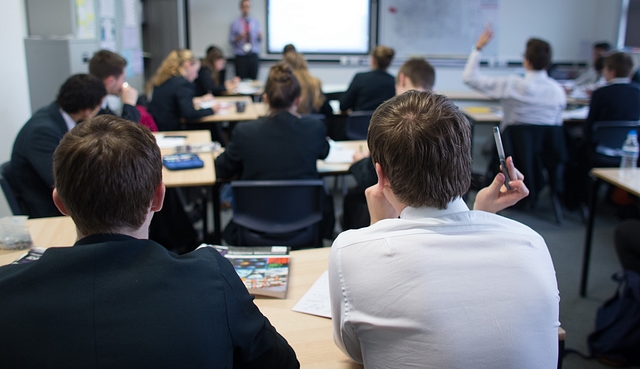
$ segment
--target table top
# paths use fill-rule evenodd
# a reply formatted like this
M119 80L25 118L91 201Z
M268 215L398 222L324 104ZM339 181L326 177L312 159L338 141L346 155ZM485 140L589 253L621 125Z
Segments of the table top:
M204 163L204 167L200 168L180 170L169 170L163 166L163 181L166 187L180 187L201 186L212 185L216 183L216 178L214 164L214 153L197 153ZM186 130L182 131L173 131L155 132L154 135L159 136L186 136L185 143L189 144L204 143L211 142L211 133L207 130L195 130L193 131ZM161 149L162 156L174 153L174 149Z
M259 117L251 97L247 96L223 96L219 97L215 97L216 104L220 104L218 110L215 114L201 118L198 122L203 123L210 123L230 121L246 121L255 120ZM236 102L244 102L246 106L245 111L241 113L238 113L236 107Z
M263 298L259 297L254 300L256 304L262 312L286 339L296 352L302 368L363 368L348 358L335 346L332 336L332 325L330 319L295 312L291 310L294 305L327 268L330 248L291 251L290 279L286 299ZM72 246L76 240L75 227L70 217L54 217L28 220L26 224L35 246L39 247L62 246ZM0 265L8 264L24 254L25 250L12 251L0 250Z
M594 176L627 191L636 196L640 196L640 170L635 168L622 170L618 168L593 168L591 172Z
M317 168L318 172L321 176L334 175L348 174L350 166L353 164L352 162L328 163L324 160L317 160ZM368 153L368 146L366 140L353 140L349 141L335 141L330 145L332 146L331 150L337 149L361 151Z
M476 123L481 124L497 124L501 122L503 117L502 109L498 104L492 103L474 106L465 106L460 109L465 115ZM576 118L564 118L564 124L570 124L568 125L582 124L586 118L588 111L584 114L584 119ZM565 113L571 111L566 109Z

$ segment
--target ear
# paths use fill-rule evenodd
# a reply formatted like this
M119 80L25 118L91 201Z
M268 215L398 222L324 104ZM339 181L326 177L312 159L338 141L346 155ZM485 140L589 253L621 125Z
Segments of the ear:
M268 105L269 104L269 100L267 94L265 93L264 92L262 97L264 102L264 103Z
M294 101L292 105L295 106L297 111L297 107L300 105L301 98L299 95L298 97L294 99Z
M405 77L404 73L399 73L398 76L398 84L403 87L407 86L406 85L406 75Z
M55 205L58 209L63 215L70 215L66 208L66 207L63 202L58 193L56 188L53 189L52 197Z
M107 89L108 91L110 86L111 87L117 80L116 76L111 75L111 76L106 77L103 81L103 83Z
M385 171L379 163L375 163L375 169L378 179L378 187L381 191L384 187L390 186L390 183Z
M166 190L164 183L161 182L158 186L156 186L152 200L151 206L150 210L153 212L157 212L161 210L162 208Z

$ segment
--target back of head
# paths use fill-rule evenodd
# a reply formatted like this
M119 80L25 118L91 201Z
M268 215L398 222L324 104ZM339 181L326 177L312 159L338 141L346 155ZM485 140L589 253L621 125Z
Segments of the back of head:
M610 51L611 49L611 45L607 42L596 42L595 44L594 42L593 48L598 50L603 53L606 53Z
M224 59L224 55L221 49L215 46L210 46L207 50L206 55L204 59L202 64L206 66L211 68L214 64L216 60L223 59Z
M273 66L270 70L269 76L265 85L265 93L268 99L270 109L274 111L287 109L292 106L296 98L300 96L301 88L298 80L294 74L290 65L284 62L279 62Z
M73 114L86 109L93 109L100 105L107 92L105 87L102 81L96 77L88 74L77 74L68 78L61 87L57 96L56 103L63 111Z
M307 70L308 68L307 62L303 55L298 53L294 51L289 51L284 56L283 61L287 63L292 67L294 71L301 70Z
M286 44L283 49L282 55L289 53L287 52L296 52L296 49L294 45L292 44Z
M85 235L104 233L114 233L120 230L137 230L143 225L151 205L155 189L162 181L162 165L160 151L152 134L146 127L111 115L101 115L79 124L65 135L53 155L53 171L56 190L81 233Z
M108 50L100 50L94 54L89 63L89 73L103 80L110 76L119 77L124 72L127 62L124 58L117 54Z
M534 70L545 70L550 66L552 57L552 50L550 44L543 40L534 38L528 40L526 47L525 57L529 62Z
M197 61L193 53L187 49L173 49L162 62L160 66L150 81L151 88L159 86L169 79L174 76L182 76L184 62L196 63Z
M378 69L382 70L386 70L391 63L395 53L393 49L386 46L379 45L374 48L371 55L375 61Z
M604 67L610 70L615 72L615 78L626 78L630 76L633 69L633 60L629 54L622 52L618 52L612 54L605 58L604 63Z
M388 100L378 107L371 118L367 140L373 162L381 165L389 180L391 189L399 201L406 205L414 207L433 207L445 210L448 203L466 193L471 183L471 134L469 122L453 102L444 96L435 94L427 91L423 92L412 90Z
M398 72L398 76L401 73L410 80L412 85L417 88L421 88L425 90L432 90L435 80L435 71L432 65L422 58L412 58L405 62L400 68Z

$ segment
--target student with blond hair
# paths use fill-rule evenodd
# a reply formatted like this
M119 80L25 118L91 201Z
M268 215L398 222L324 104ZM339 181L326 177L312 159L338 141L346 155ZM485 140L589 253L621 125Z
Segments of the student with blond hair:
M300 83L301 91L300 102L298 106L298 113L303 114L312 114L321 113L327 115L333 114L330 106L326 98L322 92L322 85L319 79L310 74L307 63L303 55L294 51L290 51L284 54L283 60L291 66L294 74Z
M189 49L177 49L170 52L148 83L147 92L151 94L148 110L153 117L160 131L177 130L182 128L181 120L192 121L214 114L213 108L197 109L193 106L206 99L211 99L212 95L206 95L202 98L195 98L195 88L192 82L194 81L200 68L200 62Z

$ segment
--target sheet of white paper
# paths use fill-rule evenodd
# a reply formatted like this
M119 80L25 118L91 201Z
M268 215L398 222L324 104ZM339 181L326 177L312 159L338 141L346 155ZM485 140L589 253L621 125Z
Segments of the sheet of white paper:
M199 104L198 104L201 109L212 108L215 104L215 100L206 100L199 102Z
M589 113L589 106L583 106L583 107L576 109L570 110L566 110L562 112L562 116L563 120L570 119L586 119Z
M297 312L329 318L331 318L331 310L329 288L328 271L324 271L322 275L318 278L310 288L293 307L292 310Z
M327 163L335 163L333 164L341 163L348 164L353 162L353 156L355 153L355 149L340 149L332 146L328 155L324 160Z
M185 145L186 137L182 136L178 137L174 136L166 136L156 135L156 140L158 145L161 149L172 148Z

